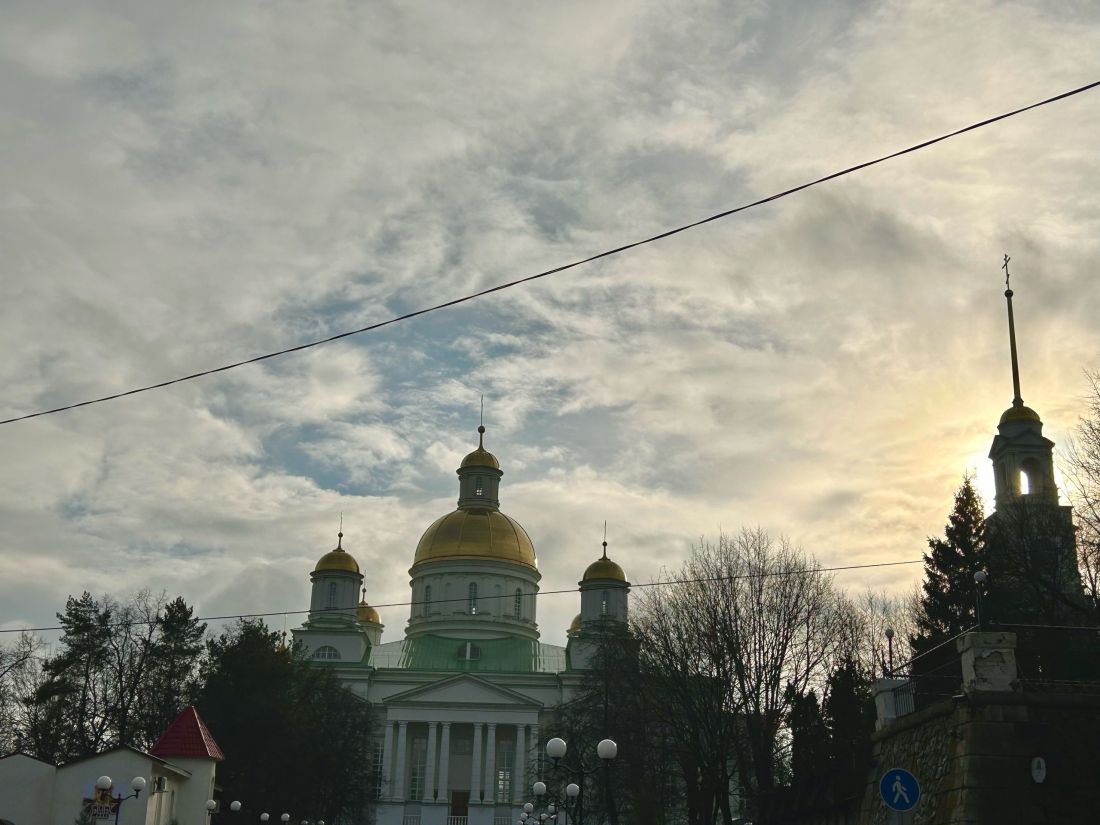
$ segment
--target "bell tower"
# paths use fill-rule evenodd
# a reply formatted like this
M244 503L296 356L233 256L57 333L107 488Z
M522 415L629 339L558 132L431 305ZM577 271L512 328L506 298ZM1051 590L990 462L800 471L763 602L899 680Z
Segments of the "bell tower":
M1077 566L1076 542L1071 507L1060 505L1054 474L1053 454L1054 442L1042 435L1043 424L1037 412L1024 405L1021 395L1019 365L1013 308L1013 291L1009 285L1008 255L1003 259L1013 391L1012 405L1001 415L989 454L995 477L995 511L986 521L990 571L994 590L1000 593L999 621L1064 618L1081 597L1082 588Z

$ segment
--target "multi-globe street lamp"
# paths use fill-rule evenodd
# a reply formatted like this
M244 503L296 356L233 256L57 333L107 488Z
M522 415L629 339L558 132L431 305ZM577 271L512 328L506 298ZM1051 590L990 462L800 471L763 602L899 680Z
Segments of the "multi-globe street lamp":
M115 823L118 825L121 803L129 799L137 798L146 787L147 783L144 777L139 776L132 779L130 785L133 794L123 797L120 791L117 796L111 798L110 793L113 786L113 780L108 776L104 775L99 777L95 784L96 789L107 792L107 796L115 805Z
M553 795L546 808L547 813L540 814L541 825L554 825L557 819L557 811L563 807L570 819L575 819L579 825L584 825L584 808L583 789L586 778L595 772L581 761L572 772L580 782L569 782L564 789L564 800ZM613 740L605 738L597 744L597 754L603 766L605 800L611 825L617 825L617 813L615 809L610 778L611 765L617 755L618 747ZM563 739L556 737L547 742L546 753L552 762L552 770L556 774L563 769L562 761L567 753L567 744ZM537 800L548 795L548 785L541 780L535 782L532 788ZM523 808L529 819L534 807L528 802ZM530 825L525 821L521 825Z

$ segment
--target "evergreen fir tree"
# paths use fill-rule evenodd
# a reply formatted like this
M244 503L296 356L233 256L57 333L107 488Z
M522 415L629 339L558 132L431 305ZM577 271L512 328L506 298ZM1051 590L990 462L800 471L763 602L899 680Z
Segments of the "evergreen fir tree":
M943 539L928 538L929 551L924 554L925 576L920 604L921 610L917 620L918 634L911 641L914 652L918 654L943 640L959 633L976 623L976 604L977 592L973 574L986 567L986 531L983 502L974 488L972 476L966 475L956 494Z

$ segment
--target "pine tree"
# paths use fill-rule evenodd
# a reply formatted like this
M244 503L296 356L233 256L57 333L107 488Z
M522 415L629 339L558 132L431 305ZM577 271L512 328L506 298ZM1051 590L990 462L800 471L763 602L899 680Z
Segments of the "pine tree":
M983 504L973 485L973 478L967 474L955 495L954 506L945 529L945 538L928 538L929 552L924 554L925 577L917 622L919 634L910 641L917 655L943 640L975 625L977 592L973 574L986 566L986 530Z

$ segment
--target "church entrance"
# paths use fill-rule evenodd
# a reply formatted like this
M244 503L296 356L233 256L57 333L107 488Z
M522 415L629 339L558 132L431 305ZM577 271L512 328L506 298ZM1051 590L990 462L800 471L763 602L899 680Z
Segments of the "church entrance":
M450 812L450 817L462 817L464 818L468 816L468 808L470 795L469 791L457 791L452 791L451 797Z

